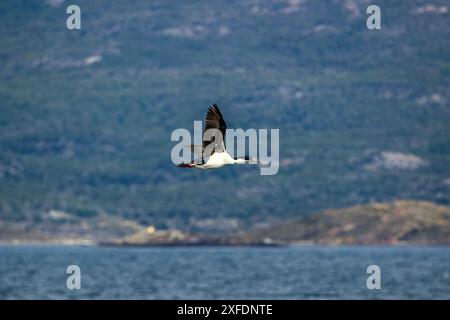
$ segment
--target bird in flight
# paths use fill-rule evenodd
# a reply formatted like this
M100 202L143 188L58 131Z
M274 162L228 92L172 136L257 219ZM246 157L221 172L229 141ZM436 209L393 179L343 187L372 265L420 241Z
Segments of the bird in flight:
M217 105L213 104L207 111L205 122L205 127L203 133L203 138L202 145L191 145L191 151L200 156L200 158L189 163L183 163L178 165L178 167L187 168L214 169L233 164L258 164L257 160L249 157L239 158L234 158L226 151L225 146L224 139L227 127L226 123Z

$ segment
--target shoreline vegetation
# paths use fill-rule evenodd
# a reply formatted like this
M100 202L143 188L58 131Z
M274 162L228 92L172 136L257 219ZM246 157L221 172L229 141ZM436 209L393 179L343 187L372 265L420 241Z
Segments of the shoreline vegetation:
M154 225L142 226L133 221L124 221L114 217L101 216L91 220L71 221L63 213L53 212L49 215L56 221L42 223L35 226L0 221L0 245L68 245L122 247L173 246L249 246L267 247L282 246L326 245L450 245L450 207L439 205L423 201L399 200L388 203L373 203L338 209L331 209L305 217L288 219L269 224L263 227L256 227L227 234L216 235L212 233L187 231L175 229L158 230Z

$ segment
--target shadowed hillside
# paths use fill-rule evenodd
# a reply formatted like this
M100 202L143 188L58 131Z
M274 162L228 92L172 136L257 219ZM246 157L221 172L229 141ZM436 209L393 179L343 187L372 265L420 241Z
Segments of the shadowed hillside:
M27 227L40 223L54 210L78 218L112 216L158 227L197 230L208 228L233 230L265 221L301 216L321 210L377 201L382 202L398 199L420 199L442 204L450 204L450 44L449 1L377 1L382 10L382 31L368 31L366 26L367 1L285 1L281 0L209 1L77 1L82 10L82 31L68 31L65 25L67 1L8 1L0 1L0 219L6 221L26 221ZM192 130L193 120L202 120L208 105L218 102L230 128L280 128L280 170L278 176L260 177L258 168L241 166L212 171L180 170L170 162L171 132L178 127Z

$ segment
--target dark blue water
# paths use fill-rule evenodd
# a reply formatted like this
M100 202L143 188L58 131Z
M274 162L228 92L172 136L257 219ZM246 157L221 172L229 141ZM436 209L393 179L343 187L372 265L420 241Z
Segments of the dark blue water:
M439 247L308 247L270 248L118 248L94 247L11 246L0 246L0 299L7 299L394 299L409 299L413 298L450 299L450 248ZM369 290L366 286L366 267L376 263L381 269L381 290ZM66 286L66 267L73 264L81 267L81 290L68 290Z

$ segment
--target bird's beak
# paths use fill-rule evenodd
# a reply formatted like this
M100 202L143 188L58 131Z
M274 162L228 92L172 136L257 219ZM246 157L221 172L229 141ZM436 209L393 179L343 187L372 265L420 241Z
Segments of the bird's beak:
M263 162L259 160L258 159L257 163L259 167L270 167L271 163L269 162Z

